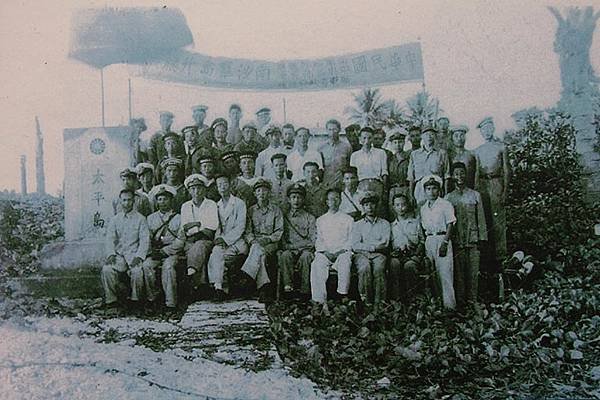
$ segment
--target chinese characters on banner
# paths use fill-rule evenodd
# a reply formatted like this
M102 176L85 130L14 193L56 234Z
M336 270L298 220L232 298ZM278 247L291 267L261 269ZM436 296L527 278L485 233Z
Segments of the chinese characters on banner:
M105 222L102 215L100 208L102 202L107 201L103 194L105 181L104 180L104 175L98 167L96 173L92 177L92 185L94 189L92 196L92 200L95 207L95 211L92 218L92 224L94 228L99 229L104 228Z
M422 80L424 76L420 43L409 44L351 54L311 60L286 60L278 62L212 57L194 53L180 52L165 62L148 64L138 67L137 73L142 77L156 80L177 82L194 85L238 89L261 90L326 90Z

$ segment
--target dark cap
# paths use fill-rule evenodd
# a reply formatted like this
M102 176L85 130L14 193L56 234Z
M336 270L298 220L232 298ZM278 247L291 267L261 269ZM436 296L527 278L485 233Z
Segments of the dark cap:
M238 155L238 153L236 151L232 150L227 150L229 151L225 151L221 156L221 160L224 161L228 160L228 159L237 157Z
M263 107L261 108L257 111L256 112L257 115L263 113L270 113L271 111L271 109L267 107Z
M222 125L227 129L228 127L228 121L223 118L216 118L212 123L210 128L214 130L217 126Z
M306 194L306 190L304 186L298 183L296 183L287 188L287 195L288 197L292 194L294 193L302 195L304 197Z
M276 153L271 156L271 162L272 162L277 159L283 159L284 161L287 160L287 155L283 153Z
M255 183L253 186L253 190L256 191L257 189L262 187L267 189L270 190L272 186L270 181L261 177L255 182Z
M347 173L351 173L355 175L358 175L358 172L356 167L350 166L345 168L341 171L343 176L344 175Z
M245 159L250 159L255 160L257 157L256 153L252 151L243 151L239 154L239 158L240 160Z

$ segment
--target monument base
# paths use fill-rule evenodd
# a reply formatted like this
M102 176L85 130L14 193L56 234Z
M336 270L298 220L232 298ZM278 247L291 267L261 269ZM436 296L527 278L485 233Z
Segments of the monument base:
M24 291L34 296L43 297L93 298L102 296L102 288L100 278L100 271L105 259L104 241L99 239L84 239L86 240L51 243L43 248L40 255L41 265L39 273L33 276L15 279Z

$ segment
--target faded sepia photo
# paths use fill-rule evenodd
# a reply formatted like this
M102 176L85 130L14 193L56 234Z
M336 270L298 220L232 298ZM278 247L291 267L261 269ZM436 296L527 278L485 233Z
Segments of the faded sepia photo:
M0 397L8 399L538 399L600 399L600 38L598 1L374 1L108 0L39 2L6 0L0 4L0 106L6 123L0 139Z

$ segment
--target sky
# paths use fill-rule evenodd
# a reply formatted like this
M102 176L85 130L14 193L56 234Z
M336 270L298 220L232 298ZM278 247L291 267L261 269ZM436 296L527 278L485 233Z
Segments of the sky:
M193 51L213 56L274 60L324 57L420 41L422 47L426 89L440 100L440 107L453 123L471 126L466 147L473 148L482 141L475 126L483 116L493 115L499 132L513 127L512 112L534 106L541 108L554 106L561 96L558 58L552 49L557 23L546 7L551 5L563 10L570 5L593 5L600 10L600 1L436 1L287 0L125 1L63 1L3 0L0 4L0 80L3 92L0 96L0 109L7 120L0 137L0 189L20 189L19 155L27 155L28 191L35 191L35 115L39 116L45 140L46 190L55 195L62 186L64 173L63 128L101 126L100 71L68 58L71 16L76 7L163 6L181 9L194 36ZM274 92L236 92L146 80L132 75L125 65L113 65L104 69L106 126L126 125L128 121L128 77L132 82L132 115L146 117L149 135L158 128L158 111L165 109L175 113L174 129L179 129L191 122L190 106L201 103L209 105L207 121L226 114L229 103L241 103L246 120L261 106L271 106L274 122L283 122L282 102L285 96L288 123L321 127L332 116L346 123L344 108L352 103L353 90L290 93ZM423 87L420 82L381 87L382 94L402 104ZM595 33L591 53L593 67L600 74L600 27Z

